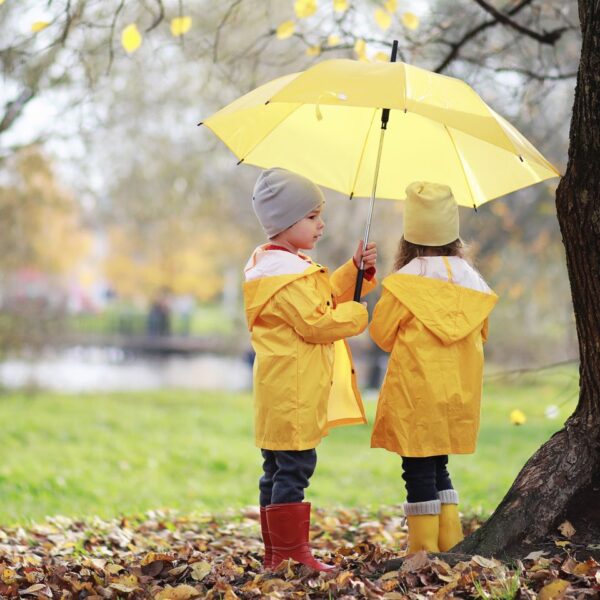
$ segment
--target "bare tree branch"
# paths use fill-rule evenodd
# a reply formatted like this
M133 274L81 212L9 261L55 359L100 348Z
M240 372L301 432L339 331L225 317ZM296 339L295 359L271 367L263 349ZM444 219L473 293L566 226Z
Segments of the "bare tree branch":
M474 0L478 5L495 18L495 20L503 24L511 27L523 34L537 40L538 41L543 44L548 44L552 45L556 43L563 33L569 29L568 27L560 27L549 32L539 33L523 26L510 18L510 12L508 15L498 10L489 4L484 0Z
M0 122L0 133L9 129L17 118L19 117L27 103L35 96L35 90L32 88L25 88L16 99L6 104L4 116Z
M449 45L451 49L447 55L433 71L440 73L443 72L448 66L459 54L463 47L480 33L486 29L493 27L501 23L500 19L494 18L494 19L486 21L468 31L456 42L449 42L446 40L440 40L440 42ZM519 13L522 9L531 4L534 0L523 0L505 13L500 13L509 18ZM473 0L478 3L481 0Z

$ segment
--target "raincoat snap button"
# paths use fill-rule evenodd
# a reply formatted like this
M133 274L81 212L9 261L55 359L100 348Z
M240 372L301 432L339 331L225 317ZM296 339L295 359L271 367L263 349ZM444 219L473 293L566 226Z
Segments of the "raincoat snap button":
M330 302L328 301L326 302L327 306L330 306Z

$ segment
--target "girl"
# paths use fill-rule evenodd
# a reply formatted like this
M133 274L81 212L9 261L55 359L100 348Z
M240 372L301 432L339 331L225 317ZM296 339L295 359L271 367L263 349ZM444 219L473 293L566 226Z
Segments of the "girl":
M379 399L370 447L383 448L401 455L407 498L404 508L409 530L409 553L423 550L435 552L448 550L463 539L458 510L458 494L453 486L447 470L448 454L474 453L479 424L483 363L483 344L487 337L489 315L498 298L463 256L463 245L459 237L458 207L449 186L424 182L413 182L406 190L404 217L404 234L400 241L394 273L384 279L382 295L374 310L369 332L376 344L391 355Z

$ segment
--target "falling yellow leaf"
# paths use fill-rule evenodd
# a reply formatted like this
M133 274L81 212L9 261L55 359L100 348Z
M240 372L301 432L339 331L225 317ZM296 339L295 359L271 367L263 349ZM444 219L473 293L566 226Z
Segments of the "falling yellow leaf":
M319 56L321 53L321 48L319 45L315 45L308 48L307 47L306 54L307 56L314 57Z
M377 8L374 14L377 25L384 31L388 29L391 24L391 15L386 11L380 8Z
M415 30L418 28L420 22L419 17L414 14L409 12L402 13L402 22L408 29Z
M295 0L294 7L295 13L298 18L306 18L312 16L317 10L317 0Z
M384 52L380 51L375 54L374 59L376 61L382 62L386 62L389 61L389 55Z
M35 33L39 32L43 30L49 26L51 24L47 21L35 21L31 26L31 31Z
M359 39L355 42L354 46L354 50L358 57L362 60L366 59L366 43L363 39Z
M558 529L564 537L570 538L571 537L576 533L576 531L572 524L567 520L565 521L559 525Z
M142 37L136 25L137 24L130 24L122 31L121 42L123 47L127 53L132 53L136 51L140 46L142 42Z
M327 42L328 46L333 47L339 45L341 41L339 36L334 34L333 34L328 37Z
M512 424L517 425L521 425L525 423L527 419L525 415L521 410L518 409L514 409L510 414L510 420Z
M384 4L385 7L388 12L393 13L397 10L397 0L387 0Z
M334 10L337 12L345 12L348 8L348 1L346 0L333 0Z
M557 579L544 586L539 592L537 596L537 600L552 600L561 597L570 584L567 580Z
M277 39L283 40L288 38L292 36L295 30L295 25L293 21L289 20L282 23L277 27L276 31L276 35Z
M171 32L173 36L178 37L183 35L189 31L192 25L192 18L188 16L180 17L171 19Z

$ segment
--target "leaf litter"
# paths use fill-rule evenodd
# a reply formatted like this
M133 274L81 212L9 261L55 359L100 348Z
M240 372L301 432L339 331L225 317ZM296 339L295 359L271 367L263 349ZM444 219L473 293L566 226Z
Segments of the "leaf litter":
M407 535L398 507L387 507L374 514L360 509L342 509L314 512L311 532L312 546L319 557L338 568L329 573L318 573L292 561L285 562L272 572L263 571L258 508L250 508L216 517L212 515L183 515L170 510L150 511L142 517L103 520L96 517L84 520L56 517L29 527L4 528L0 530L0 598L115 600L119 599L192 600L198 598L226 600L247 599L348 599L361 598L385 600L467 598L492 599L510 598L540 600L600 598L600 564L591 557L580 562L565 548L556 546L556 551L532 551L522 559L506 564L496 559L481 556L459 557L452 566L439 555L420 552L406 558L396 570L386 568L387 563L405 554ZM479 526L475 519L464 523L467 531ZM572 532L568 528L562 532L565 537Z

